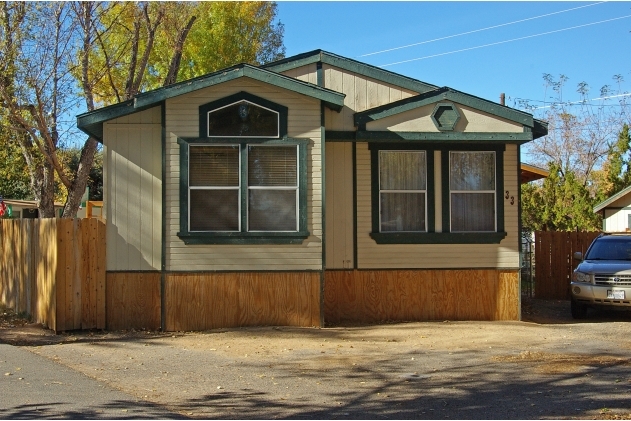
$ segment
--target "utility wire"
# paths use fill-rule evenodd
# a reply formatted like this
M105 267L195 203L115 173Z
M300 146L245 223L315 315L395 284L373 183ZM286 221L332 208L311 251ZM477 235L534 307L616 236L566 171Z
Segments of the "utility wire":
M582 104L591 106L592 105L585 102L602 100L623 97L631 96L631 93L622 93L624 94L619 94L601 97L589 99L573 101L566 102L560 101L551 101L535 100L520 98L514 98L514 100L526 101L531 102L536 102L551 103L557 105L562 105L566 106L571 105L580 105ZM553 105L547 105L545 106L540 106L532 109L550 108ZM622 106L619 104L609 105L612 106Z
M378 65L378 67L385 67L416 61L432 58L445 55L467 51L502 44L550 34L589 26L613 21L631 17L631 15L624 16L591 23L566 28L517 38L473 47L437 54L391 63L382 65Z
M383 53L429 43L465 35L497 28L514 24L562 13L606 3L606 1L602 1L600 2L591 4L555 12L515 21L483 28L448 36L402 46L365 54L358 56L359 57L364 57Z

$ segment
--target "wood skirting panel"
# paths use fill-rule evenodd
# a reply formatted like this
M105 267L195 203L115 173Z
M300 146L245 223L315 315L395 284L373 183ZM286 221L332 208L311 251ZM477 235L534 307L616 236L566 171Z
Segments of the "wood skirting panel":
M280 326L298 326L303 327L320 326L320 272L264 272L260 273L242 272L230 273L175 273L166 275L165 295L166 331L206 330L216 328L275 325Z
M373 323L387 321L460 320L520 320L519 276L517 271L481 270L392 270L370 271L327 271L325 275L324 314L325 324L342 324L346 322L361 323Z
M160 272L107 272L106 279L107 330L131 329L160 329L161 325Z

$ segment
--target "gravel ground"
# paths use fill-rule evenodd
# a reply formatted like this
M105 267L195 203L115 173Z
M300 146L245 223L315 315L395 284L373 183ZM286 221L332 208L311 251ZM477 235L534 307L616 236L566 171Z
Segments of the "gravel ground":
M569 301L524 300L522 322L435 322L390 324L377 326L332 327L323 329L279 328L245 328L193 333L189 332L167 333L140 331L108 332L83 332L55 335L35 325L20 324L14 319L0 320L0 341L21 346L145 401L158 404L191 418L387 419L392 418L451 419L546 419L554 418L631 419L631 332L628 312L590 313L590 319L577 323L569 317Z

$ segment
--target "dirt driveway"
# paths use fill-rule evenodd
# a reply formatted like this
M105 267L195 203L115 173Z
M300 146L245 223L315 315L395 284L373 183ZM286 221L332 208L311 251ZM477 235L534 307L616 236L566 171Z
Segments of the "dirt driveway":
M577 323L569 318L569 302L532 300L523 302L523 322L430 322L316 329L284 328L245 328L196 333L165 334L157 332L86 332L56 335L32 325L0 328L0 341L20 345L143 400L160 404L191 418L389 419L393 418L448 419L528 419L573 418L631 419L631 317L626 313L593 313L588 320Z

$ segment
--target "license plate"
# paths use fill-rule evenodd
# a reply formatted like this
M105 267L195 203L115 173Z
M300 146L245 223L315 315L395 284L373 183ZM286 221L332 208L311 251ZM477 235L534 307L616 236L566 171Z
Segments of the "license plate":
M607 290L607 299L624 300L625 298L625 291L619 290Z

